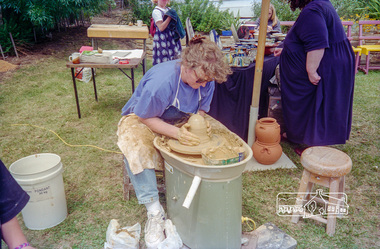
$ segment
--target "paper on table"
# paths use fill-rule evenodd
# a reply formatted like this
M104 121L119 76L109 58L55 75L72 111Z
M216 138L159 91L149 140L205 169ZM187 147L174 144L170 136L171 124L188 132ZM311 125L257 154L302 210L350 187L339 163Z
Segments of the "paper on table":
M103 50L103 53L110 54L112 55L113 59L116 59L113 57L117 57L117 59L127 59L138 58L142 58L143 52L143 50L141 49L137 49L133 50Z

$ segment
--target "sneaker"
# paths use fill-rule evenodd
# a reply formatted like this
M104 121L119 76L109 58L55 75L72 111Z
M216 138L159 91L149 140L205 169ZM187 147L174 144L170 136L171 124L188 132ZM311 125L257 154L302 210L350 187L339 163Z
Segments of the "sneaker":
M161 241L162 242L165 238L164 231L165 217L165 213L162 211L158 210L153 212L148 212L148 221L146 222L144 230L145 234L145 241L147 248L151 249L152 248L157 248L157 247Z

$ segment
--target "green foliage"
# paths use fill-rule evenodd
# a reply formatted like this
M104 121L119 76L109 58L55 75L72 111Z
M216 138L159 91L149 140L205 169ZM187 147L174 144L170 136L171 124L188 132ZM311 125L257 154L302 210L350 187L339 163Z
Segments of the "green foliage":
M215 4L208 0L186 0L182 3L179 3L173 0L172 4L173 8L177 10L183 24L188 16L195 31L205 32L207 33L214 29L219 33L223 30L229 30L231 26L235 21L235 19L232 12L225 10L224 11L220 10L221 1Z
M379 15L380 8L379 7L379 0L330 0L332 4L335 8L339 16L344 19L353 19L356 15L362 13L360 8L364 3L366 7L367 6L366 10ZM295 21L300 13L300 9L297 9L293 12L290 8L290 6L286 0L271 0L271 2L274 6L276 10L276 13L280 21ZM255 17L259 17L261 12L261 2L255 2L252 6ZM370 10L370 5L372 7Z
M208 0L184 0L183 2L179 2L173 0L170 5L178 14L184 27L185 25L186 18L189 17L195 31L205 32L209 32L214 28L219 34L223 30L229 30L232 23L234 23L235 19L232 13L226 10L221 12L220 7L221 2L215 5ZM150 19L154 6L152 5L150 0L129 0L128 3L132 11L132 16L126 15L124 18L123 22L135 22L138 18L148 25L150 25Z
M355 18L356 14L360 13L359 12L358 9L362 3L364 1L362 0L330 0L332 4L335 8L339 16L343 19L351 19ZM364 0L366 1L368 0Z
M18 42L24 41L29 42L33 42L33 37L26 34L34 34L35 32L37 37L44 37L46 32L58 26L63 22L69 20L73 22L77 21L82 17L89 17L99 13L102 11L115 4L113 0L37 0L32 1L24 0L1 0L0 3L1 17L0 24L0 42L4 50L8 51L10 48L9 32L11 32L14 39ZM19 25L12 25L16 23Z
M129 8L131 9L132 13L131 15L129 14L124 15L123 18L122 22L124 23L128 23L130 22L134 23L138 20L142 20L143 22L149 26L150 26L150 21L152 13L154 6L151 0L129 0L128 3Z
M380 18L380 1L378 0L361 0L361 7L356 10L359 10L361 14L361 16L368 15L370 19L374 19L379 20Z

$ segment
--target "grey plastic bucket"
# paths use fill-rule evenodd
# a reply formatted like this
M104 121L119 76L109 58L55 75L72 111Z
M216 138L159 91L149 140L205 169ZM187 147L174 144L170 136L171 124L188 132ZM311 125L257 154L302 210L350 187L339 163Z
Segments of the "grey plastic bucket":
M242 208L242 174L248 161L252 158L252 149L242 140L245 151L245 159L240 162L232 164L215 166L211 165L202 165L186 161L182 158L160 147L157 136L154 141L155 148L159 149L165 161L165 177L167 208L169 218L172 220L184 244L190 248L195 249L230 249L241 248L241 244L242 228L241 224ZM193 193L191 190L195 179L200 179ZM189 195L191 195L191 201L186 206L185 203Z
M63 170L61 159L58 155L49 153L41 153L22 158L13 163L9 168L9 171L21 187L29 194L30 198L28 203L22 211L22 214L26 227L33 230L41 230L53 227L64 221L67 216L67 207L62 174Z

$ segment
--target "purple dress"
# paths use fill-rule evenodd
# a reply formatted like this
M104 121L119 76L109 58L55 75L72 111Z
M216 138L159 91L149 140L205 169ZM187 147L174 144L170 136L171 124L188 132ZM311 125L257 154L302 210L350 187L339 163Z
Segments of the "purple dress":
M307 5L301 12L298 18L286 37L280 59L281 90L284 121L288 139L295 143L317 146L339 144L344 144L349 138L351 127L355 71L354 67L355 61L353 49L346 35L339 17L329 0L315 0ZM307 52L325 48L324 55L317 71L321 78L320 83L316 86L309 81L306 69L306 60Z
M2 224L6 223L15 217L25 207L28 202L30 198L29 196L21 187L12 176L1 160L0 161L0 247L1 249L2 233L1 228Z
M153 38L153 49L152 53L153 61L153 65L155 65L167 61L174 60L180 58L181 50L182 50L181 43L180 39L176 40L174 38L174 32L167 27L164 31L160 31L156 24L154 24L156 28L156 32ZM167 18L161 10L160 11L163 17L163 22Z

